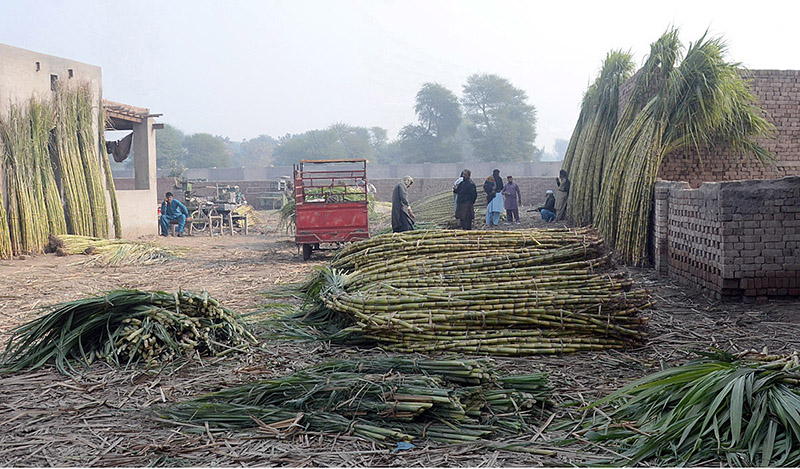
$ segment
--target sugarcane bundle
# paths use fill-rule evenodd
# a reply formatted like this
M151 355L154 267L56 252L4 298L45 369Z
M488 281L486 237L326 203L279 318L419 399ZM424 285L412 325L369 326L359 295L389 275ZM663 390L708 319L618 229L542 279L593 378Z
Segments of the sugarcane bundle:
M257 210L251 205L247 204L243 204L234 209L233 212L238 215L248 215L248 223L251 223L255 225L264 225L265 223L264 219L259 215Z
M103 108L101 105L98 114L98 138L100 159L102 163L102 167L105 178L106 190L108 191L111 204L114 230L114 238L121 239L123 235L122 230L120 213L118 204L113 176L110 166L106 145L105 134L106 122Z
M413 204L413 210L417 222L433 223L441 228L452 228L456 227L458 222L455 218L454 195L451 190L438 193L424 198L418 201Z
M9 237L13 253L41 253L46 243L49 230L47 209L42 178L42 171L39 167L42 147L46 149L48 144L48 134L33 126L48 126L37 120L31 120L31 114L12 104L6 120L0 121L0 139L3 143L5 183L8 200L8 217Z
M91 256L82 264L103 267L115 267L125 265L150 265L163 263L183 256L187 248L178 246L164 246L156 243L118 239L105 239L76 235L62 235L58 236L50 236L47 251L54 252L59 255L74 255L81 254Z
M397 351L430 353L436 352L509 355L551 354L634 346L645 339L646 318L640 316L652 303L647 292L635 286L629 277L609 269L601 240L590 230L553 229L505 232L495 231L415 231L377 236L346 247L337 254L327 267L320 269L300 288L312 302L312 308L287 317L286 325L298 317L325 330L324 336L332 340L367 340Z
M632 94L621 114L617 114L615 94L628 69L626 54L612 53L597 81L587 91L580 119L574 130L564 163L573 178L568 211L577 222L594 224L620 259L627 263L640 265L647 262L646 252L654 186L662 160L667 154L682 151L693 151L699 154L706 148L725 145L738 155L754 155L763 164L775 157L757 142L759 138L769 136L774 126L766 120L737 64L725 61L726 46L720 38L708 39L705 35L689 47L681 59L682 46L674 28L652 44L650 56L638 74Z
M630 466L642 464L657 466L680 466L797 467L800 463L800 364L796 352L785 357L769 356L748 352L733 356L722 351L702 356L685 364L654 373L626 386L591 405L603 409L581 432L591 441L598 442L616 457L596 463Z
M574 146L568 158L564 160L563 168L568 172L571 182L568 209L569 218L581 225L593 224L593 215L600 201L600 191L602 184L602 177L606 156L610 149L613 132L617 123L617 109L619 97L619 86L630 77L633 66L630 53L614 51L607 55L598 77L585 94L583 98L580 123L580 130L576 129Z
M183 290L173 294L162 292L147 292L135 290L115 290L100 296L67 302L44 308L42 316L14 329L4 352L0 358L0 368L11 371L37 368L52 362L57 370L65 374L75 374L74 364L90 364L95 360L104 360L116 366L127 366L143 361L149 365L164 364L178 357L191 355L195 353L215 355L244 350L248 344L258 344L241 317L233 311L222 306L206 292L197 294Z
M546 374L515 375L498 378L491 360L415 360L402 357L386 357L375 360L339 360L304 369L285 377L262 380L209 394L187 402L165 408L159 415L172 420L229 429L244 429L263 425L278 426L291 420L304 431L347 432L384 444L423 438L450 443L473 441L499 434L515 434L529 429L530 423L548 409L550 393ZM514 382L523 383L523 390L510 387Z

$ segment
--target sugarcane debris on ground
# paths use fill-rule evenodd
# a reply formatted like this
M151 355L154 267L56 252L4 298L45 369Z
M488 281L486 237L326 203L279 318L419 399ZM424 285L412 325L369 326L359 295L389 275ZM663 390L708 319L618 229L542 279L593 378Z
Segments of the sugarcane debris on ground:
M324 267L297 289L311 303L300 310L270 321L277 337L296 338L304 336L337 341L368 341L396 351L411 352L439 352L505 355L553 354L636 346L646 338L646 318L640 314L653 304L647 292L635 286L629 277L610 268L601 240L590 230L550 229L508 232L494 231L415 231L377 236L345 247Z
M89 365L96 360L103 360L115 366L130 366L143 362L149 366L165 365L174 359L198 353L202 355L218 355L247 350L248 346L258 344L242 317L233 311L222 306L206 292L198 294L186 291L174 293L127 290L116 290L103 295L58 304L44 309L40 317L13 329L5 350L0 357L0 369L9 372L38 368L52 363L60 373L71 375L77 374L76 365Z
M103 267L115 267L125 265L151 265L165 262L182 257L187 249L179 246L166 246L151 242L145 242L122 239L104 239L75 235L51 235L45 252L53 252L61 256L80 254L90 256L87 260L82 260L80 264Z
M413 209L417 223L428 223L440 228L455 228L459 226L459 222L455 218L454 193L451 190L438 193L421 199L413 204Z
M656 466L717 466L721 464L731 467L797 467L800 463L800 361L796 352L786 356L768 355L750 351L735 355L718 351L705 354L683 365L670 368L644 377L595 402L590 408L600 409L578 434L583 441L595 442L605 449L602 459L595 464L632 466L645 463Z
M276 434L305 432L339 432L364 438L382 445L394 445L398 442L428 439L443 443L464 443L499 435L514 435L531 430L530 424L548 413L550 392L545 373L497 376L493 362L489 359L471 359L425 360L403 357L387 357L373 360L338 360L307 368L285 377L262 380L209 394L191 401L170 406L159 412L161 418L194 425L195 430L206 432L209 428L228 430L271 428Z

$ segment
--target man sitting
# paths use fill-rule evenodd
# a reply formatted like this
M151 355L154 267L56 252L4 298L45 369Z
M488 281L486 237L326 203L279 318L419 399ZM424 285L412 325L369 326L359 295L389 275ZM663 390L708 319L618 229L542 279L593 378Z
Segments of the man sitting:
M543 221L547 222L551 222L555 221L556 217L555 208L555 198L552 190L547 190L546 193L545 205L537 208L535 210L540 212Z
M160 225L160 236L167 236L168 234L170 224L173 220L177 221L177 226L176 230L178 238L182 236L185 227L186 219L189 214L187 209L184 204L179 201L174 199L172 192L167 192L161 206L161 216L159 221Z

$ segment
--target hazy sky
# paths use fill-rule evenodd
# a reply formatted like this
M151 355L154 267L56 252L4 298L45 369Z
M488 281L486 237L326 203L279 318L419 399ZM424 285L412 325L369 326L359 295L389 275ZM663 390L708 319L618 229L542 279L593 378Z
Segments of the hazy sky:
M392 138L403 125L414 121L414 96L424 82L438 82L460 95L465 79L473 73L495 73L526 91L538 114L538 145L552 151L555 138L568 139L576 121L583 92L596 75L608 50L629 50L640 65L653 42L673 23L685 44L697 40L706 29L727 39L730 58L752 69L800 69L800 40L796 2L676 1L654 3L639 1L415 1L275 0L177 1L173 0L89 1L0 0L0 43L102 66L104 97L164 114L161 120L190 133L207 132L240 140L267 134L273 137L327 127L334 122L387 128Z

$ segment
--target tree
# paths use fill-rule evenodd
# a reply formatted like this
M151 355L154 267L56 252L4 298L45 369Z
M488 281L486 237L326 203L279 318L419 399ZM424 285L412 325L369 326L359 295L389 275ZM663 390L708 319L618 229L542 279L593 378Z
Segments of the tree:
M185 150L183 146L183 142L186 136L182 131L171 125L165 124L164 128L157 131L156 139L157 168L171 168L179 166L185 154Z
M452 91L437 83L425 83L416 96L416 103L414 109L421 126L424 130L425 134L435 138L444 139L454 135L462 119L462 113L457 97Z
M236 165L247 167L264 167L269 166L272 162L272 154L278 143L275 139L267 135L261 135L253 139L246 140L241 143L240 151L236 154L234 158Z
M419 124L408 124L399 132L400 148L406 162L457 161L461 159L460 148L454 138L462 120L461 108L456 95L445 87L436 83L425 83L417 94L414 108Z
M508 80L493 74L474 74L467 79L467 83L463 88L462 102L469 124L469 133L478 158L485 161L531 161L535 150L533 143L536 137L536 111L534 106L527 103L527 94L522 90L514 87Z
M370 130L362 127L356 127L344 124L335 124L324 130L313 130L297 135L287 135L281 138L278 145L273 152L273 160L275 165L292 165L303 159L355 159L360 158L371 159L374 154L374 149L371 143L371 137Z
M221 167L230 167L232 152L223 138L206 133L197 133L189 136L184 139L184 146L186 153L184 160L187 167L192 168Z

